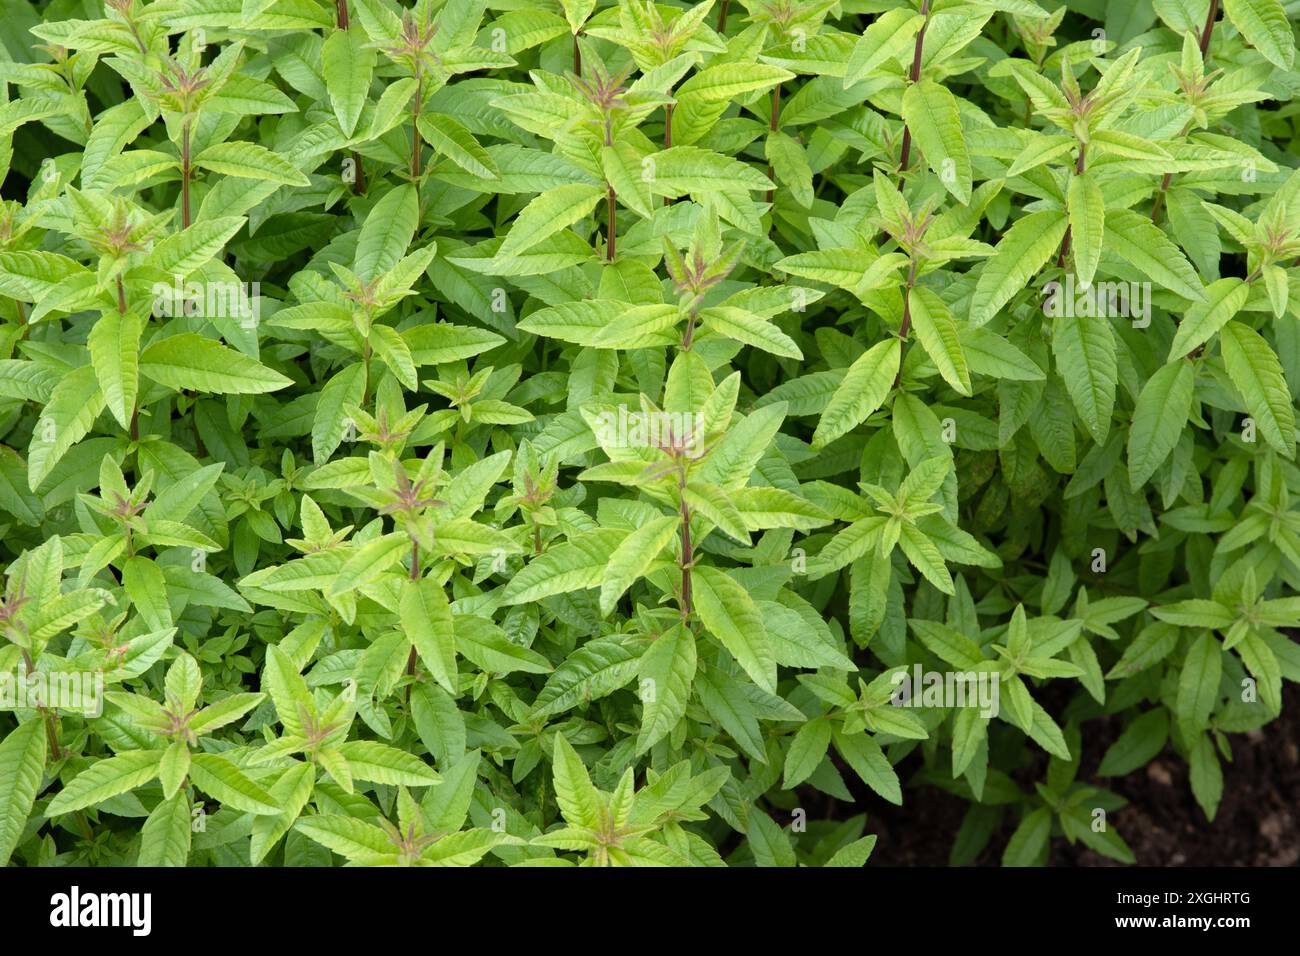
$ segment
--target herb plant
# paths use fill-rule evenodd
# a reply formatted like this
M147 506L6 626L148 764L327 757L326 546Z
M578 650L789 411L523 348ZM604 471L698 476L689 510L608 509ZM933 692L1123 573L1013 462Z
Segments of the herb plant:
M970 802L951 860L1041 864L1062 840L1132 862L1103 779L1133 772L1167 748L1189 763L1193 795L1212 821L1235 734L1267 728L1300 670L1300 522L1295 410L1300 388L1300 125L1295 0L418 0L410 8L385 0L12 0L0 66L0 567L0 861L31 865L863 865L876 844L866 809L937 786Z

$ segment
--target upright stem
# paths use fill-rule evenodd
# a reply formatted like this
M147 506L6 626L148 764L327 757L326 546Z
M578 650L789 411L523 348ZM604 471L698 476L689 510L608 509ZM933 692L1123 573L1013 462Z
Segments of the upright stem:
M420 581L420 569L419 544L412 541L411 564L409 575L411 581ZM413 644L409 652L405 670L406 676L415 677L418 657L416 648ZM406 688L405 697L406 704L409 708L411 693L411 686L409 683Z
M127 311L127 303L123 281L120 275L116 277L117 308L118 307L119 314L125 315Z
M781 98L781 83L778 83L773 90L771 99L770 132L776 132L779 127L779 118ZM767 202L772 205L774 198L774 190L769 190L767 194ZM767 171L768 178L773 181L774 171L770 162Z
M190 135L190 122L187 118L182 125L182 189L181 193L182 213L182 228L188 228L191 222L190 195L191 160Z
M1204 26L1199 37L1199 48L1203 61L1207 56L1218 11L1218 0L1211 0ZM1151 216L1153 223L1158 223L1165 204L1166 194L1172 179L1172 172L1167 172L1162 178L1159 191L1153 204ZM1185 126L1181 135L1186 136L1189 128Z
M919 81L925 33L928 26L929 6L929 0L923 0L921 13L926 19L919 30L915 41L913 58L909 74L909 83L913 84ZM901 175L906 172L910 160L911 140L910 130L905 123L901 149L899 169L901 180Z
M716 31L720 34L725 33L729 4L729 0L721 0Z
M421 172L421 139L418 127L418 118L420 111L422 92L422 77L417 69L416 77L417 83L412 106L412 150L410 171L412 180L418 183Z
M1157 195L1154 201L1151 214L1152 223L1158 225L1166 197L1172 178L1172 172L1167 172L1162 178Z
M616 235L617 231L616 208L616 194L612 184L607 184L607 261L613 262L616 255Z
M55 713L42 706L38 708L43 717L47 739L47 747L53 760L57 761L61 759L63 755L59 745ZM35 671L34 663L28 651L24 649L22 655L27 676L30 677Z
M901 345L899 367L894 384L895 388L900 384L903 365L903 352L906 348L907 340L910 330L911 319L910 312L910 297L916 281L918 266L918 261L912 257L905 291L904 308L898 335Z
M354 193L363 194L366 188L364 173L359 155L354 151L350 151L350 155L353 165L355 176L352 184ZM336 24L338 29L346 31L350 25L349 10L347 0L336 0Z
M686 482L684 465L679 473L678 483L680 502L681 531L680 529L682 558L681 567L681 581L680 614L683 621L689 618L692 612L691 568L693 564L693 546L690 531L690 511L684 495Z
M1071 232L1068 224L1061 246L1058 252L1057 267L1063 267L1071 246ZM1076 175L1082 175L1085 170L1086 160L1086 144L1080 143L1074 171Z
M579 36L576 32L573 36L573 68L576 76L582 77L582 63L580 46L579 41Z
M1211 0L1205 24L1200 36L1200 50L1203 60L1207 54L1213 31L1214 24L1218 13L1219 0Z

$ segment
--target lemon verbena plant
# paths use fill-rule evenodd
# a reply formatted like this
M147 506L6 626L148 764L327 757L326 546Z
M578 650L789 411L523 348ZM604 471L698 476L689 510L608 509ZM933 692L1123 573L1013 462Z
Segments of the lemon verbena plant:
M421 0L8 0L0 59L0 861L29 865L862 865L877 846L867 811L941 788L969 801L950 859L1038 865L1065 841L1132 862L1108 783L1168 751L1184 762L1208 829L1238 733L1268 728L1300 670L1300 475L1295 460L1300 354L1300 120L1294 0Z

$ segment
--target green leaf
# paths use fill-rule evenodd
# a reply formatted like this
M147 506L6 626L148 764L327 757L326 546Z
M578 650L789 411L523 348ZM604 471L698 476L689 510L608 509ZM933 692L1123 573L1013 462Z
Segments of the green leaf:
M956 97L943 86L928 78L908 86L903 96L902 116L916 144L920 149L928 165L946 189L963 205L970 203L972 188L971 165L964 138Z
M828 718L818 717L803 724L791 740L785 759L782 786L786 789L792 789L809 778L825 758L831 739L833 726Z
M602 615L608 615L624 592L643 575L660 553L675 537L681 522L677 516L660 516L638 527L619 543L610 555L601 581L600 606Z
M598 794L591 782L586 766L563 734L556 732L555 737L552 765L556 800L565 819L571 826L592 829L599 828L602 815L602 805Z
M1102 253L1105 222L1105 204L1103 195L1092 173L1086 172L1071 177L1067 197L1067 204L1075 266L1080 286L1085 289L1091 286Z
M178 867L185 866L190 855L192 834L189 798L183 793L176 794L160 802L148 816L142 829L142 839L137 865L152 867Z
M1156 708L1141 715L1129 724L1117 740L1107 750L1098 769L1098 774L1102 776L1124 776L1144 766L1163 749L1168 735L1168 713L1162 708Z
M399 615L403 630L418 652L421 660L437 682L453 695L457 693L456 647L452 616L446 595L441 586L431 579L424 578L416 581L405 581L402 587Z
M306 186L310 184L306 176L284 157L261 146L250 142L229 142L211 145L194 157L194 164L202 168L225 175L292 186Z
M735 579L715 568L700 565L691 574L691 587L694 606L705 628L721 642L758 686L773 694L776 688L776 661L760 615L751 597Z
M1294 63L1295 55L1295 45L1292 25L1280 0L1224 0L1223 7L1225 15L1255 49L1274 66L1283 70L1290 70Z
M341 744L336 748L346 760L352 778L394 786L425 786L440 783L440 777L419 758L407 752L375 741L353 740Z
M910 315L919 341L946 382L963 395L971 395L971 384L966 358L961 345L958 328L946 305L936 293L925 287L916 287L909 293Z
M160 751L137 751L125 752L93 763L65 786L48 805L45 812L47 817L53 818L89 807L123 793L130 791L156 777L159 771Z
M498 259L520 254L587 216L606 195L601 187L580 183L557 186L537 196L520 212L497 252Z
M1127 442L1130 485L1137 492L1164 462L1177 444L1187 423L1193 396L1195 373L1191 363L1176 360L1171 364L1163 366L1148 380L1138 397Z
M219 394L259 394L278 390L292 384L290 379L256 361L203 336L193 333L182 333L159 340L144 350L139 357L139 372L148 378L169 388Z
M642 710L641 725L636 744L637 754L644 753L669 734L686 713L697 664L696 646L693 632L679 624L669 628L659 635L651 646L639 659L638 679Z
M880 408L891 390L898 372L901 350L899 341L891 338L875 344L851 365L830 400L817 425L812 444L814 448L821 448L850 431Z
M358 277L364 281L374 280L390 272L405 255L415 234L419 220L418 196L413 186L404 184L389 191L372 207L362 226L356 246L354 269Z
M345 136L352 137L366 102L373 74L375 51L367 45L364 31L356 28L330 31L321 47L320 54L323 77L334 114Z
M144 321L132 313L106 312L95 324L88 337L87 342L99 387L109 410L125 430L130 427L138 392L138 365Z
M1105 248L1130 264L1157 285L1194 302L1203 302L1206 297L1196 272L1180 250L1149 219L1129 210L1113 210L1106 215L1104 226Z
M1118 379L1118 369L1115 340L1107 318L1062 314L1054 319L1052 331L1052 346L1057 368L1082 421L1099 445L1104 444L1111 425Z
M1243 399L1248 411L1257 424L1261 433L1269 445L1288 458L1295 457L1295 416L1293 400L1279 360L1264 338L1242 323L1230 321L1220 330L1220 341L1224 363L1229 377Z
M266 791L247 777L238 767L225 757L216 754L196 753L191 757L190 778L195 787L207 793L221 803L241 811L254 814L279 814L281 810Z
M1028 214L1016 221L997 244L994 256L985 263L976 286L970 316L970 323L977 327L987 324L1015 295L1026 287L1030 280L1056 252L1064 236L1068 223L1067 215L1054 211L1042 211Z
M1235 316L1245 304L1249 294L1249 287L1242 280L1234 278L1218 279L1207 288L1205 301L1193 304L1184 314L1176 332L1167 360L1171 362L1186 355L1205 343Z
M1184 661L1179 678L1177 696L1177 712L1180 719L1192 730L1201 730L1207 727L1217 699L1222 665L1220 644L1213 635L1205 633L1192 642Z
M43 778L47 751L44 722L34 718L16 726L0 744L0 867L7 864L23 833Z
M489 180L499 179L499 173L490 153L485 150L466 127L453 117L439 113L421 113L418 120L419 131L427 143L457 166L474 176Z

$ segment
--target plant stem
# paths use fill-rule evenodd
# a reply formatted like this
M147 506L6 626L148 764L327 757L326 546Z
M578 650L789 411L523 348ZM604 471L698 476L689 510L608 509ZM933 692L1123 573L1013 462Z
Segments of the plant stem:
M55 713L42 706L38 708L43 717L47 739L47 747L54 761L61 759L63 755L58 740ZM35 671L34 663L28 651L23 648L22 653L26 673L29 678Z
M116 279L117 307L120 314L124 315L127 310L127 302L125 294L124 285L120 274Z
M913 58L909 74L909 83L913 84L919 81L925 33L928 26L929 6L929 0L923 0L921 13L926 19L919 30L915 41ZM900 156L899 170L901 183L902 174L906 172L910 160L911 140L910 130L905 123Z
M1214 26L1218 12L1219 0L1211 0L1206 21L1200 36L1200 50L1203 60L1207 54L1213 31Z
M412 108L412 150L410 171L412 180L418 184L421 173L421 139L418 129L418 117L420 112L422 93L422 76L417 69L416 76L417 83Z
M612 184L607 184L607 261L613 262L616 255L616 234L617 230L616 209L616 194Z
M779 127L779 118L781 98L781 83L778 83L773 90L771 99L770 132L776 132ZM774 182L774 171L770 162L767 169L767 177ZM769 205L773 203L774 197L774 190L769 190L766 199Z
M411 581L420 581L420 567L419 546L417 542L412 541L411 564L409 575ZM406 676L413 677L416 673L417 661L418 657L416 648L413 644L409 652L405 670ZM408 683L405 693L405 702L409 709L411 690L412 685Z
M359 194L364 194L366 187L365 180L360 158L355 151L351 151L350 155L353 165L355 176L353 183L353 192ZM350 25L349 12L347 0L336 0L336 24L339 30L348 30Z
M182 133L182 189L181 193L182 215L182 229L188 228L191 222L190 195L191 162L190 147L190 123L188 119L183 122Z
M721 34L725 33L729 4L729 0L721 0L716 30L717 33Z
M1153 204L1151 216L1153 224L1157 224L1162 210L1165 204L1166 197L1173 175L1172 171L1166 173L1162 178L1158 193ZM1184 137L1190 132L1191 122L1187 121L1179 135L1180 138Z
M1071 245L1071 232L1068 224L1058 253L1056 265L1063 268L1065 259L1069 252ZM1080 143L1074 171L1076 175L1082 175L1085 170L1086 160L1086 144Z
M898 334L901 343L899 367L894 384L895 389L900 384L903 367L903 360L910 330L911 319L910 314L910 297L916 281L918 266L918 261L912 257L905 291L904 306L903 314Z
M691 568L693 564L693 546L690 531L690 511L684 496L686 484L685 468L684 464L679 474L678 483L680 502L681 529L680 533L682 554L681 571L680 615L684 622L692 614Z
M578 33L573 33L573 67L575 75L580 78L582 75L582 66L581 53Z

